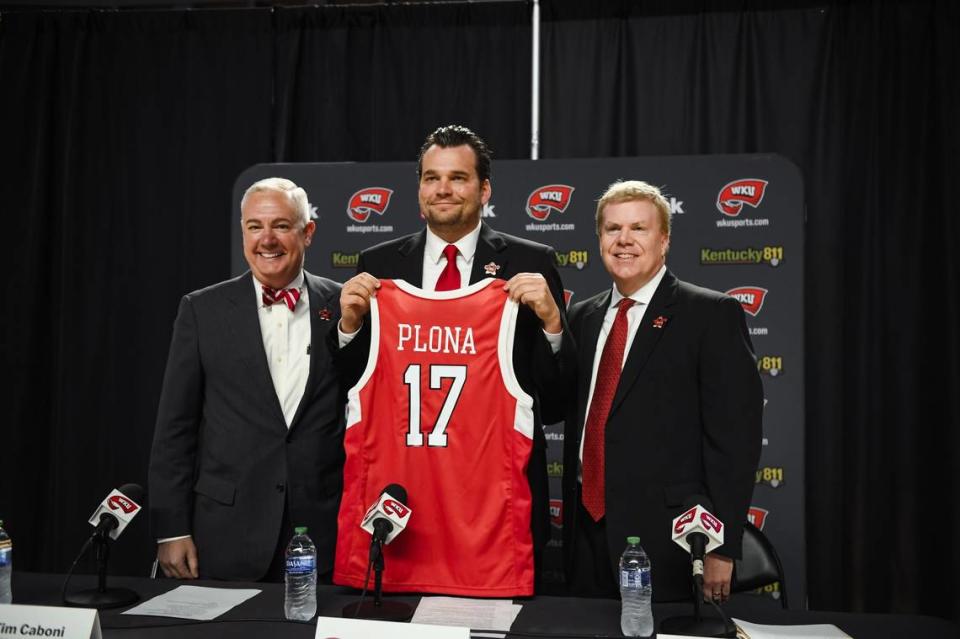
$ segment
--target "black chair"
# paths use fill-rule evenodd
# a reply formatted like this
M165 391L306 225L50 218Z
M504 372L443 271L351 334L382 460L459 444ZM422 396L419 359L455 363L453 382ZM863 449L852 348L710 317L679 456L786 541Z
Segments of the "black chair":
M774 547L767 537L756 526L746 521L743 527L742 558L735 561L734 577L731 588L732 592L742 592L756 589L779 581L780 601L783 609L787 609L788 605L785 578L783 568L779 557Z

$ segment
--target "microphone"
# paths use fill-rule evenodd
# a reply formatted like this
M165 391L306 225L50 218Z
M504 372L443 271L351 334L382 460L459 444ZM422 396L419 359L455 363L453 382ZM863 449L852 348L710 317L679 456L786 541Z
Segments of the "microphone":
M102 535L106 534L115 541L123 531L140 511L144 495L144 490L140 485L130 483L113 490L100 504L88 521L95 529L93 535Z
M384 556L382 546L391 542L406 526L412 513L410 507L406 505L407 497L406 490L398 484L389 484L383 490L378 499L366 512L359 526L372 535L370 546L366 580L360 600L346 605L343 609L343 617L348 618L358 618L400 622L409 620L413 614L413 607L403 602L382 600L382 576L385 566ZM374 572L374 602L363 601L367 590L371 568Z
M366 512L361 522L361 527L372 535L371 550L374 545L389 544L406 526L412 513L411 509L406 505L407 497L406 490L398 484L390 484L384 488L378 500Z
M704 556L724 543L724 524L707 510L701 503L697 503L673 520L672 537L673 541L682 547L691 555L693 577L698 583L702 583L704 568ZM700 496L699 501L710 505L709 500ZM696 502L696 499L690 499L687 503Z

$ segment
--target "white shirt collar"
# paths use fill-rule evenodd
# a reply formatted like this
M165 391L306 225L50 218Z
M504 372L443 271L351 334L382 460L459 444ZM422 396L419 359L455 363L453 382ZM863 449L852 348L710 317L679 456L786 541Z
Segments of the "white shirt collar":
M426 230L425 253L425 258L434 264L438 264L443 254L443 250L449 243L438 236L427 226ZM475 253L479 237L481 226L479 221L477 227L472 231L453 243L457 248L461 256L468 262L472 260Z
M665 263L654 276L645 284L639 289L628 297L633 300L638 304L648 305L665 274L666 268ZM616 306L624 296L619 292L615 283L612 288L612 293L610 307Z

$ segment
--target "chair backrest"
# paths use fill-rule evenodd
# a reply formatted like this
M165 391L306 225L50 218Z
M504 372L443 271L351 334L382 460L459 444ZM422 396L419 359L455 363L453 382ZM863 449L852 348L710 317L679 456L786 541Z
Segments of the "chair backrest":
M741 592L751 590L777 582L780 584L780 598L782 607L787 608L787 600L785 578L779 557L774 547L767 537L751 523L745 522L743 527L742 558L735 561L734 577L731 590L735 592Z

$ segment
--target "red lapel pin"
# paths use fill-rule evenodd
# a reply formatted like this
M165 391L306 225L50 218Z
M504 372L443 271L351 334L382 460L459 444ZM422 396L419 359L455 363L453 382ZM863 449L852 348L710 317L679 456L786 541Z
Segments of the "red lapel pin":
M652 323L654 327L658 329L662 329L664 325L668 322L668 318L662 315L655 318Z
M331 313L328 308L324 308L320 310L319 309L318 314L321 320L325 321L329 321L331 318Z

